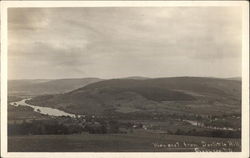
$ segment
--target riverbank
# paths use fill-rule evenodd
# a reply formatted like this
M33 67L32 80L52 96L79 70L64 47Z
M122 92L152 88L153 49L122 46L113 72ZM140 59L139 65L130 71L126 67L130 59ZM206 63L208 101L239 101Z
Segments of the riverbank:
M32 99L30 98L26 99L24 99L20 101L15 102L11 102L10 105L17 106L27 106L33 108L35 112L37 112L45 115L56 116L63 116L76 117L76 115L74 114L72 114L65 112L64 111L52 108L46 107L37 106L26 103L26 101Z

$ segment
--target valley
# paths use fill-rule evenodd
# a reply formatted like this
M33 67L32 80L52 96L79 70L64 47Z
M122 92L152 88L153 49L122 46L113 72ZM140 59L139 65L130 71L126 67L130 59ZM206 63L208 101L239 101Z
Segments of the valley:
M45 145L47 141L56 141L66 135L66 142L61 144L60 151L193 151L240 151L241 133L241 82L236 80L219 79L213 78L179 77L178 78L140 79L119 79L103 80L80 87L73 90L54 94L32 95L28 94L22 95L9 95L8 116L9 151L51 151L50 147ZM28 146L33 142L40 142L36 145ZM15 146L27 146L22 149ZM72 148L68 147L67 143L72 144ZM212 148L218 143L220 147ZM194 143L191 147L183 144L191 144ZM79 137L80 141L75 138Z

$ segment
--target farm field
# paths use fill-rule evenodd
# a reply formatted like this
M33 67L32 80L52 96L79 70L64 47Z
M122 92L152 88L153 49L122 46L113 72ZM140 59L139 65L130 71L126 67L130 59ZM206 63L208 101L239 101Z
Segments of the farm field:
M36 135L16 136L12 136L8 137L8 151L11 152L183 152L206 151L218 151L216 150L225 151L240 151L240 139L218 138L201 137L191 136L170 135L158 133L152 133L146 132L142 130L137 130L132 133L124 134L90 134L86 133L69 135Z

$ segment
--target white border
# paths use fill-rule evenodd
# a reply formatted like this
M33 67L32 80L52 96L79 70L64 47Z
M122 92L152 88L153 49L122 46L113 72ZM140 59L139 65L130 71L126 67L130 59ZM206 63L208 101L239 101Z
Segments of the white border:
M150 1L10 1L8 2L1 2L1 65L1 128L1 157L33 157L31 158L40 157L71 157L75 158L82 157L98 158L96 157L106 158L113 157L111 158L138 157L149 158L153 157L158 158L173 157L177 158L182 157L202 158L206 157L213 158L230 158L228 157L237 158L237 157L244 158L249 157L249 21L249 9L247 1L208 1ZM237 6L242 7L242 22L243 26L242 33L243 34L242 41L242 152L224 153L188 153L184 152L180 153L166 152L167 153L147 152L131 152L127 153L123 152L119 153L119 152L114 153L110 152L100 153L91 152L81 153L77 152L73 153L67 152L62 153L58 152L7 152L7 40L7 8L14 7L84 7L170 7L177 6L183 7L192 6Z

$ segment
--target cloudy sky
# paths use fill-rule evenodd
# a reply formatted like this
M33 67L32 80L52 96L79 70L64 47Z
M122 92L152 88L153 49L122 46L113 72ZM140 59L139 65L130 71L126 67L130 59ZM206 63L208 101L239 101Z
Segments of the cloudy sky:
M178 76L203 76L224 77L241 76L241 8L226 7L159 7L157 8L49 8L35 8L20 8L18 9L12 8L8 10L8 66L10 79L66 78L85 77L114 78L132 76L163 77Z

